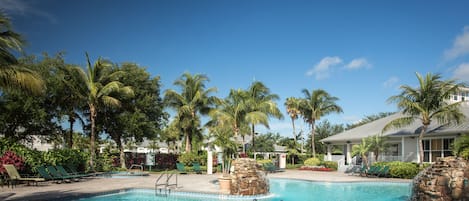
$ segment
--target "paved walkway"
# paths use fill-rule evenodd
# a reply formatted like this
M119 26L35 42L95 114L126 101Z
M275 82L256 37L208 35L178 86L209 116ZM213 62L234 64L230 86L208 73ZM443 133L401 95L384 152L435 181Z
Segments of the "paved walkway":
M79 182L57 184L52 182L40 183L39 186L33 186L19 185L14 188L9 188L5 186L0 190L0 200L62 200L66 197L76 197L89 196L100 193L117 190L133 188L142 188L155 189L155 182L160 174L152 174L149 176L130 178L101 178L97 177L84 179ZM344 182L371 181L409 182L411 180L383 178L369 178L357 176L353 176L339 172L322 172L310 171L288 170L283 172L268 174L268 178L284 178L299 179L315 181ZM213 193L220 193L218 185L214 183L220 175L219 174L207 175L188 174L190 175L178 175L178 190L183 191Z

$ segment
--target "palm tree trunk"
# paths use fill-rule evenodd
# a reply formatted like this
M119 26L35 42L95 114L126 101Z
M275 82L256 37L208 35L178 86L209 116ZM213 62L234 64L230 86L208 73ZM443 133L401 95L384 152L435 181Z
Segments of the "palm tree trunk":
M189 134L190 136L188 129L186 129L186 141L185 139L186 143L185 141L186 145L185 150L186 153L190 153L191 151L191 145L190 138Z
M68 148L72 149L73 145L73 126L75 121L75 117L74 119L73 115L69 115L70 131L68 135L69 135L68 138Z
M423 167L424 156L423 145L423 137L426 132L428 125L426 125L424 124L421 131L419 135L419 163L420 167Z
M252 149L254 153L255 151L255 127L253 123L251 126L252 131L251 129L252 141Z
M292 122L293 133L294 141L295 149L296 147L296 141L297 143L296 132L295 127L294 118L291 118Z
M89 104L90 112L91 127L90 146L90 159L89 163L91 171L95 172L93 171L95 170L94 167L95 151L95 120L96 116L97 116L95 107L93 104Z
M311 123L311 136L312 142L311 140L312 144L311 146L312 148L312 152L313 158L316 158L315 145L315 121L314 119Z
M125 159L124 146L123 148L122 143L120 137L119 139L116 139L116 144L119 150L119 154L120 164L121 168L126 168L126 163Z

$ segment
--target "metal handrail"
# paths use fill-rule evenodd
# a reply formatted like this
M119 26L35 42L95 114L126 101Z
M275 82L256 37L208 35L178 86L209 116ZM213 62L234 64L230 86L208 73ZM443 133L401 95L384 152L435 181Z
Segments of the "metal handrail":
M171 194L171 189L168 187L173 186L175 186L177 189L178 182L177 173L175 178L175 182L174 184L170 184L170 179L173 177L174 173L171 173L171 174L164 172L166 173L162 173L157 179L155 183L155 191L157 195L158 193L158 189L160 193L164 190L164 195L167 196L170 192ZM166 181L163 183L159 183L162 178L164 178L165 175L166 177ZM157 188L160 186L165 186L162 188Z

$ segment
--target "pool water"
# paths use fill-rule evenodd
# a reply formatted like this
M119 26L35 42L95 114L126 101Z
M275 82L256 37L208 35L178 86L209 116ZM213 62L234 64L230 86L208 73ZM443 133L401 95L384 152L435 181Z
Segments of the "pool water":
M82 201L102 201L107 200L132 201L136 200L141 201L216 201L224 200L251 201L255 200L260 201L361 201L365 200L382 201L402 201L407 200L410 196L410 183L369 182L340 183L320 182L314 182L298 180L278 179L270 179L270 195L257 197L251 197L232 196L182 192L172 192L169 197L160 196L155 196L155 191L148 189L136 189L130 190L87 198L79 199Z

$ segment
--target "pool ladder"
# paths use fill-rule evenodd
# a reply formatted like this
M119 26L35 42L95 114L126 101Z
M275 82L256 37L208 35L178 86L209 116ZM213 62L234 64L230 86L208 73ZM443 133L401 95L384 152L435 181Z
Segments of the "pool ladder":
M177 174L173 173L162 173L157 179L155 183L155 193L157 196L160 195L166 197L171 193L171 189L177 189L178 187L178 178ZM171 178L175 175L174 183L171 183ZM161 183L160 181L161 179Z

